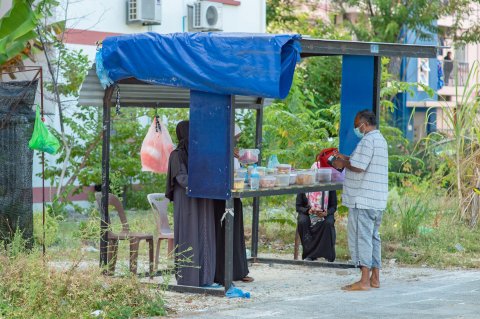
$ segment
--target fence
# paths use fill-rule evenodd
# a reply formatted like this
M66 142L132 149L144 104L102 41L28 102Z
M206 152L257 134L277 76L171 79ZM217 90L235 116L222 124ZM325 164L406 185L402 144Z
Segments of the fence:
M443 62L444 80L445 86L454 86L456 85L461 86L465 86L468 77L469 71L469 63L465 62L451 61L445 60Z

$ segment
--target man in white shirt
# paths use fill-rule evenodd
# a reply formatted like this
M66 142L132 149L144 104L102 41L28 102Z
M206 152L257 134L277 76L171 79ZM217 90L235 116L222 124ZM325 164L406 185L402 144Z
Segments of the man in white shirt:
M338 169L345 168L346 172L342 195L343 205L349 208L348 225L348 240L351 257L354 263L361 268L361 280L341 289L350 291L357 290L367 290L380 287L381 249L381 242L379 231L383 213L386 207L388 192L388 146L385 139L377 128L376 115L369 110L359 111L354 121L354 132L361 139L350 157L341 154L337 154L338 159L333 162L333 166Z

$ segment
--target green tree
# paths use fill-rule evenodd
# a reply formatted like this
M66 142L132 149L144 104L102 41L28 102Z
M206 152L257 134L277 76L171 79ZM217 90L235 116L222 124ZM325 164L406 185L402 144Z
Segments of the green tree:
M405 30L414 31L417 37L421 39L431 39L433 35L440 35L447 36L453 39L455 43L468 43L480 41L480 22L467 19L475 14L475 7L471 4L479 4L478 0L471 1L463 0L429 0L398 1L384 0L332 0L339 15L346 18L345 25L355 36L359 41L374 41L381 42L402 43L406 35ZM437 20L446 16L453 17L452 27L444 28L437 25ZM358 15L347 15L347 8L358 8Z

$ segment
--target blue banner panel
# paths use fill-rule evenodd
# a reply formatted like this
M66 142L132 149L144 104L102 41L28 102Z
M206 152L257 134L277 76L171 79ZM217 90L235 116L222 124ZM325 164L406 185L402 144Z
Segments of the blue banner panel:
M233 165L233 102L231 96L197 91L192 90L190 94L190 116L188 174L188 195L191 197L217 199L227 199L231 197Z
M374 85L374 56L353 56L343 55L342 72L341 97L341 116L339 137L340 145L340 153L348 155L352 153L359 141L354 132L354 120L357 113L362 110L367 109L374 111L374 100L375 96Z

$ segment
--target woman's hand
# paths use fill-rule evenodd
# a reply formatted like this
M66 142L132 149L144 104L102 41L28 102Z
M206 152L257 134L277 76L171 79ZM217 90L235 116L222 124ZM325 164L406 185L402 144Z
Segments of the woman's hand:
M233 153L234 157L238 159L239 157L239 149L235 147L233 151Z
M318 210L314 213L319 217L322 218L322 217L326 217L327 216L327 212L324 210Z

